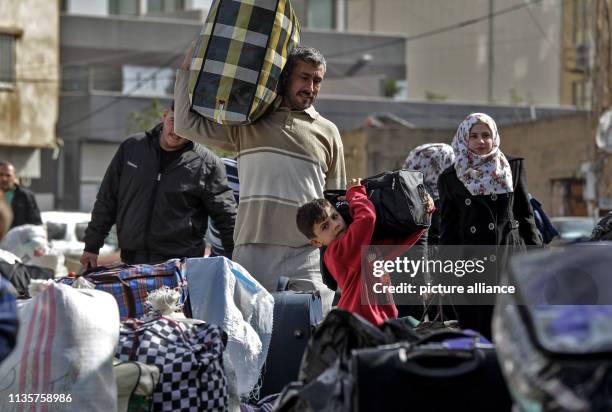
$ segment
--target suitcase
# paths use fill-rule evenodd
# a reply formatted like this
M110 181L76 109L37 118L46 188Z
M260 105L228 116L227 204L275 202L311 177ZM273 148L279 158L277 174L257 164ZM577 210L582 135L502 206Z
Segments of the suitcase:
M183 262L179 259L171 259L163 263L152 265L143 264L135 265L120 264L115 266L94 268L78 276L84 278L93 284L95 288L112 294L119 306L120 319L123 321L129 318L139 318L146 313L145 303L149 293L164 286L175 288L184 285ZM67 277L59 280L60 283L72 285L76 278ZM181 303L185 303L185 296L181 296Z
M263 375L263 382L260 395L264 396L281 392L284 387L291 382L297 380L301 361L308 342L316 327L323 321L322 302L319 293L313 284L309 280L280 277L277 290L273 295L274 299L273 323L272 336ZM296 292L289 289L299 287L303 291L308 284L312 285L311 292Z
M271 107L278 103L277 94L277 85L289 52L299 44L299 23L289 0L215 0L211 6L194 53L190 69L189 92L193 110L208 119L221 124L232 125L248 124L258 119Z
M357 350L353 351L348 371L354 377L353 403L355 411L448 411L452 410L487 411L510 411L512 406L511 398L507 390L493 346L475 333L445 331L432 335L413 345L402 343Z

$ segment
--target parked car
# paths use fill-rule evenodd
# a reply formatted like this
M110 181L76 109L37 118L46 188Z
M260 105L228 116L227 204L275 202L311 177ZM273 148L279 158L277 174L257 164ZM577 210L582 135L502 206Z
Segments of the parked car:
M91 218L91 214L82 212L52 211L41 212L42 220L47 230L48 240L53 248L64 253L65 259L65 263L69 271L79 272L81 268L79 260L84 248L84 238L85 230ZM105 265L119 260L118 254L117 237L114 225L100 252L99 264Z
M554 227L556 228L560 235L559 239L552 242L562 244L589 241L595 222L591 217L584 217L568 216L566 217L555 217L550 219Z

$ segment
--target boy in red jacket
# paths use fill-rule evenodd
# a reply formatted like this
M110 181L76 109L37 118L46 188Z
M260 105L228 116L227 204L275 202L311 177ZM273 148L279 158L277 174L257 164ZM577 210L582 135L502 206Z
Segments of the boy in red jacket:
M337 307L360 315L372 323L378 325L382 324L387 318L396 318L398 312L391 295L387 304L378 304L368 288L362 294L361 254L362 246L369 246L372 241L376 219L376 215L374 206L367 196L365 187L361 185L361 179L352 179L347 186L346 197L349 203L349 210L354 222L347 226L343 218L328 200L322 199L314 200L303 205L298 210L296 219L299 230L309 239L312 245L318 247L327 246L323 259L326 266L336 281L342 292ZM419 238L424 231L419 231L402 242L403 245L413 245ZM394 242L386 241L381 243L389 244Z

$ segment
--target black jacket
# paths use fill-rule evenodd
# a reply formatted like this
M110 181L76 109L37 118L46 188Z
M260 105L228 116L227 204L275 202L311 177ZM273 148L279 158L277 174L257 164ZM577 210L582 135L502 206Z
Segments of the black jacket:
M41 215L34 196L33 192L17 185L14 191L14 196L11 205L13 216L13 220L11 226L11 228L27 224L42 225Z
M513 176L514 191L512 193L493 195L471 195L457 176L453 166L446 169L439 177L438 184L440 199L440 245L496 245L501 247L498 251L498 270L506 266L511 252L524 250L526 245L534 245L541 246L542 240L535 223L533 211L529 201L525 175L522 159L507 156ZM446 315L458 320L461 327L465 329L474 329L490 339L492 335L491 326L493 311L493 305L473 305L471 306L445 306L442 310Z
M203 146L189 142L177 159L160 172L161 149L159 143L162 125L158 125L152 131L132 136L123 142L111 162L103 179L85 235L85 250L97 254L112 225L116 222L119 246L122 250L122 257L132 254L152 254L166 258L177 257L195 257L203 255L204 247L203 241L209 214L219 231L226 255L230 256L233 249L233 232L236 214L236 205L232 191L228 185L224 166L219 158Z
M529 201L524 168L522 158L513 158L508 156L514 183L514 193L491 195L471 195L463 184L457 177L456 172L453 166L446 169L439 177L438 186L440 197L440 245L542 245L541 236L536 226L533 211Z

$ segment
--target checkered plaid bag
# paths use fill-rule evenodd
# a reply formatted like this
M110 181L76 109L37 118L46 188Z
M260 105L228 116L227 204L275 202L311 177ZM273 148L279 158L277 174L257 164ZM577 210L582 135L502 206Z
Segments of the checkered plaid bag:
M122 264L114 266L96 268L92 271L85 272L82 276L94 285L96 289L111 293L118 303L121 321L130 318L139 318L145 314L145 303L149 293L164 286L174 288L183 284L184 277L182 272L183 262L179 259L171 259L166 262L154 265L128 265ZM72 285L76 278L63 278L59 282Z
M123 361L135 361L157 366L160 371L160 378L153 395L153 411L223 411L228 409L228 399L227 382L223 367L223 353L227 340L227 335L218 326L209 324L190 324L180 323L168 318L161 317L147 322L131 319L122 323L115 356Z
M278 102L276 90L278 82L289 52L299 44L299 23L289 0L215 0L211 7L196 47L190 69L189 90L193 110L212 121L228 125L248 124L256 120L264 114L268 108Z

